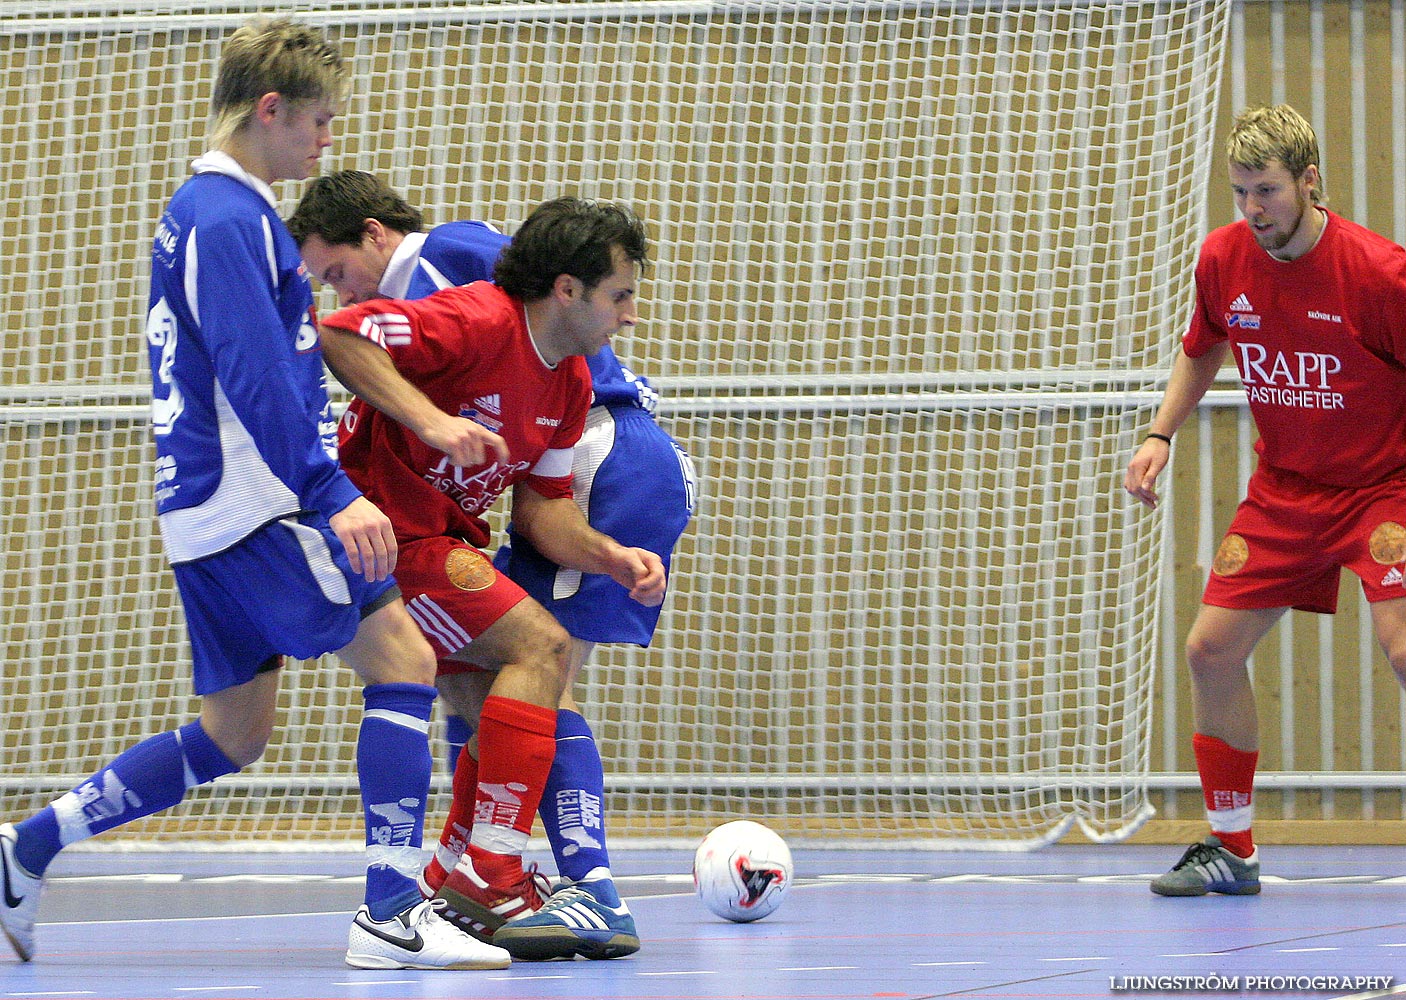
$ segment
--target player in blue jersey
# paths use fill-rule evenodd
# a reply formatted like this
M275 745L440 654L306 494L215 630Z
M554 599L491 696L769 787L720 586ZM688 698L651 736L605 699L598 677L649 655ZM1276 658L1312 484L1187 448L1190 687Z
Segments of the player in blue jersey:
M22 960L32 957L34 915L45 869L62 847L174 805L194 786L237 771L260 758L272 733L283 657L310 658L334 651L366 681L357 755L366 824L367 866L365 903L353 918L345 961L356 968L505 968L509 953L476 940L444 920L417 887L422 823L431 772L427 733L435 690L433 653L405 608L392 575L398 552L389 519L355 488L337 463L336 420L327 397L312 292L296 244L277 215L271 183L314 174L345 94L347 73L337 48L316 31L285 18L256 18L234 32L223 48L213 95L214 128L210 150L193 163L194 175L174 194L156 229L146 335L152 369L157 513L188 623L201 716L179 729L149 737L23 823L0 825L4 893L0 924Z
M511 546L500 551L497 566L556 616L572 637L567 682L557 718L557 750L540 812L563 883L541 911L508 923L493 936L518 957L547 957L574 952L590 957L614 957L637 949L634 924L612 883L603 825L603 768L594 737L574 699L573 683L597 642L650 643L661 610L630 599L628 592L608 576L565 570L548 561L510 527ZM332 286L343 304L383 297L418 297L437 289L489 277L506 238L481 222L449 222L422 233L422 216L373 174L348 171L314 179L288 222L313 276ZM595 392L584 433L575 449L572 488L591 526L625 544L659 553L667 570L670 554L691 515L696 495L691 462L651 416L658 397L646 381L627 372L608 346L587 357ZM437 885L458 860L469 818L458 813L474 799L463 786L474 778L472 747L459 767L460 753L452 750L456 803L426 874L427 886ZM605 922L617 929L609 951L591 947ZM492 674L474 675L481 684L491 683Z
M419 299L441 289L493 278L494 263L509 239L490 224L477 221L448 222L423 232L423 216L375 175L349 169L313 179L287 222L312 276L332 288L343 306L374 299Z

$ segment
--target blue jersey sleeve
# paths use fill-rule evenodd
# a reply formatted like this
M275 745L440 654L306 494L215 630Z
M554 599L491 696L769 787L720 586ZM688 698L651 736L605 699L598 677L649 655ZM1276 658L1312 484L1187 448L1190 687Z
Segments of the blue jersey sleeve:
M292 238L280 230L282 224L265 216L260 224L238 219L223 221L194 235L199 260L195 293L201 333L217 379L231 407L272 473L298 497L304 508L331 516L360 496L337 462L335 417L326 393L324 369L310 289Z
M423 298L444 287L470 284L481 280L492 281L497 257L509 241L508 237L485 223L474 221L457 221L437 226L430 230L420 250L419 261L412 276L406 297L410 299Z
M638 407L653 415L659 400L658 393L643 376L637 376L622 364L608 345L587 359L592 379L594 396L592 405L602 406L628 405Z

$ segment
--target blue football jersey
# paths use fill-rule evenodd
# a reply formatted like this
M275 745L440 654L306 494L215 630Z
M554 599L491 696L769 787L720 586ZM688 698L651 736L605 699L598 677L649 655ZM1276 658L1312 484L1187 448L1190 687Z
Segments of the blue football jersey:
M492 281L495 262L509 238L487 223L475 221L458 221L437 226L428 232L407 234L392 256L377 290L387 298L412 300L422 298L444 288L468 284L481 280Z
M270 522L305 510L331 517L361 495L337 465L336 417L328 398L311 288L297 245L277 214L272 190L223 153L210 153L195 161L196 172L174 195L159 223L153 247L147 338L153 386L151 411L156 445L155 485L158 515L169 561L179 564L223 551Z

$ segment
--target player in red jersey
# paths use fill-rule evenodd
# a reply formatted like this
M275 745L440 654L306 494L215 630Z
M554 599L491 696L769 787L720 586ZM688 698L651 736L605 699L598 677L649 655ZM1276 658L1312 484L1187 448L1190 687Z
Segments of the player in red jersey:
M568 672L569 636L551 614L493 566L481 550L491 535L483 515L510 488L512 522L548 559L573 569L611 576L644 605L662 603L666 580L658 554L622 545L590 527L571 494L572 451L582 431L593 393L585 357L599 350L622 328L635 324L635 283L648 251L641 220L617 206L564 197L537 207L502 253L495 268L495 281L450 288L414 302L375 300L336 312L323 321L324 354L335 375L358 396L343 416L340 439L343 466L353 481L389 515L401 550L397 575L409 610L437 652L440 691L461 714L477 719L478 780L472 803L456 801L451 809L472 818L468 849L436 894L449 905L444 914L487 940L503 923L539 909L547 891L521 860L555 753L556 713ZM474 673L496 672L486 697Z
M1333 614L1343 566L1360 577L1380 643L1399 678L1406 679L1406 283L1406 250L1322 207L1318 144L1311 126L1293 108L1283 105L1247 110L1236 119L1228 139L1229 176L1241 220L1208 235L1197 266L1197 305L1150 432L1128 465L1125 490L1148 506L1156 506L1156 479L1168 463L1171 438L1213 382L1228 354L1235 359L1259 434L1257 467L1216 556L1199 611L1187 640L1195 728L1193 743L1212 835L1189 848L1174 869L1152 882L1152 891L1166 896L1259 893L1259 857L1253 841L1251 794L1258 753L1258 721L1246 662L1254 647L1288 608Z

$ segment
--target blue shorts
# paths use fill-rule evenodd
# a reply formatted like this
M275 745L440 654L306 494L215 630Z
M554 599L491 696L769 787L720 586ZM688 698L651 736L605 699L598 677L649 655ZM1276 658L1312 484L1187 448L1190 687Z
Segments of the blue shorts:
M343 545L324 519L312 514L271 523L231 548L204 559L172 567L183 604L192 646L195 693L205 696L249 681L257 674L278 664L280 654L307 660L342 648L354 639L362 618L400 596L393 577L372 584L351 570Z
M668 570L672 551L696 507L696 480L690 459L646 411L632 406L591 408L583 434L576 447L572 489L591 526L624 545L656 552ZM648 608L631 599L627 590L608 576L563 569L548 561L509 526L509 543L495 554L495 565L552 613L572 637L594 643L622 642L648 646L656 629L661 607Z

